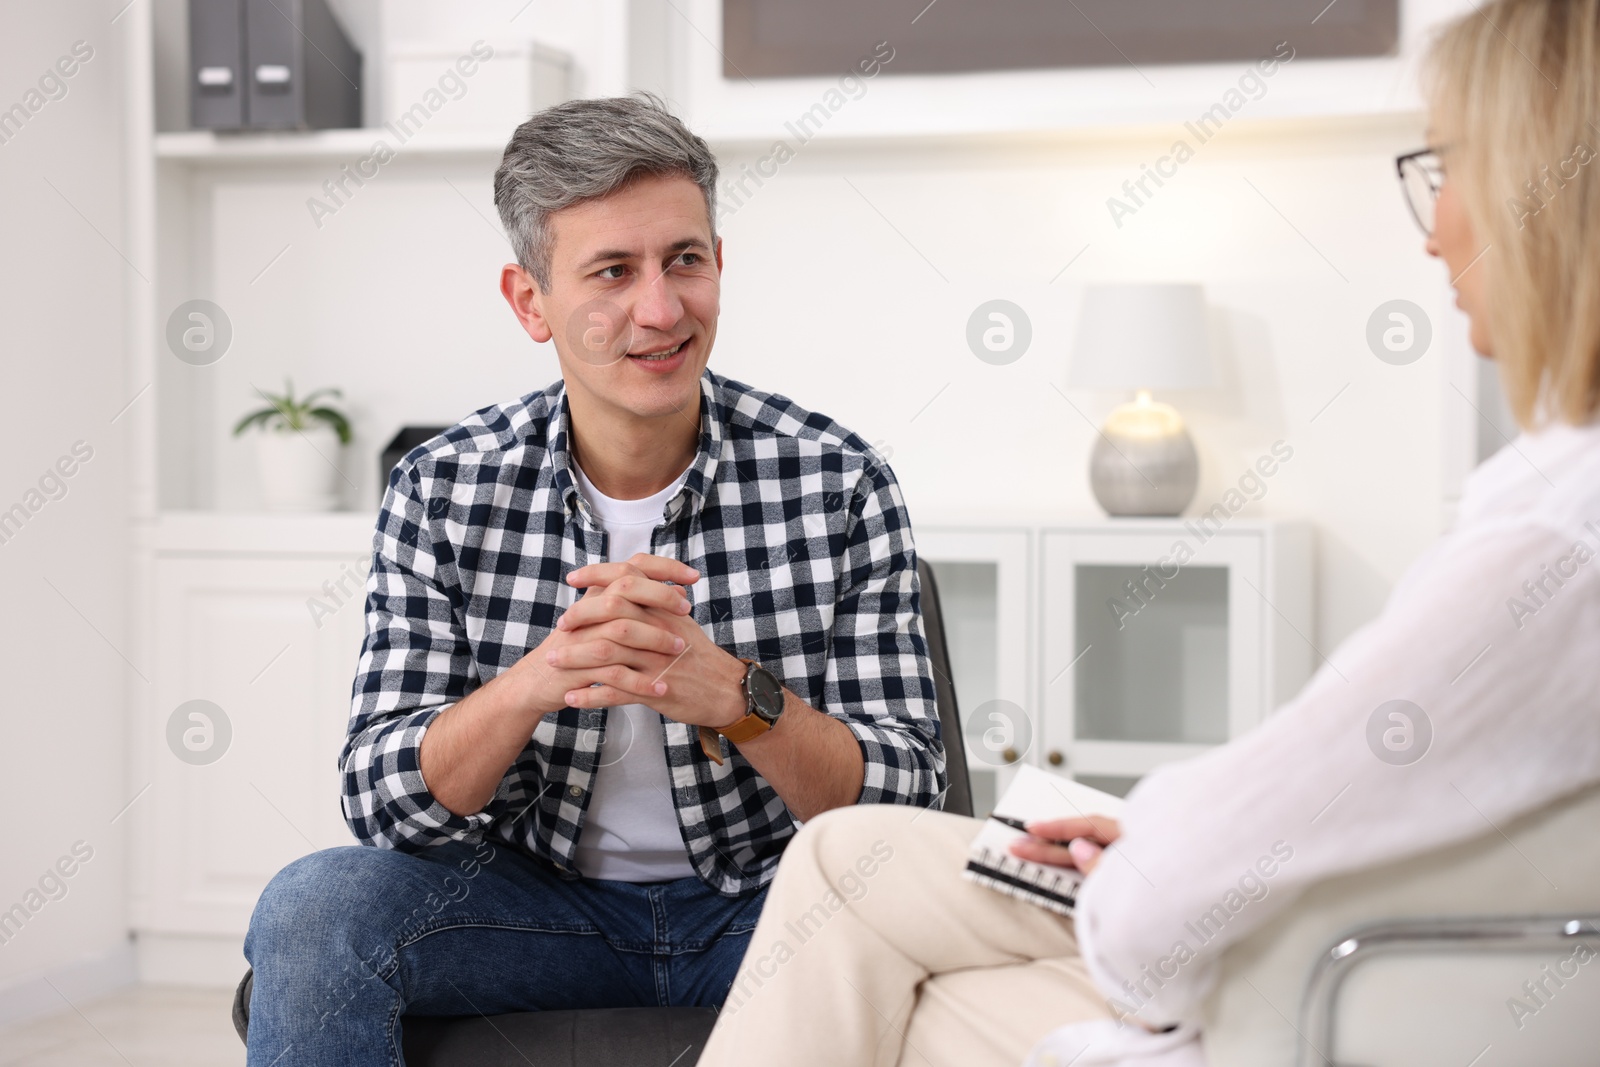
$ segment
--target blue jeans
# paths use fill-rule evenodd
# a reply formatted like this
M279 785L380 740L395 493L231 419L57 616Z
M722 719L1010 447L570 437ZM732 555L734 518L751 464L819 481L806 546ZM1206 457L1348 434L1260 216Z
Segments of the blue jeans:
M649 883L562 879L548 866L500 843L450 843L413 854L364 846L337 847L305 856L280 871L264 890L253 915L244 951L255 972L248 1038L248 1062L252 1067L401 1066L401 1015L453 1016L564 1009L642 1006L721 1006L760 914L766 888L737 897L723 897L695 878Z

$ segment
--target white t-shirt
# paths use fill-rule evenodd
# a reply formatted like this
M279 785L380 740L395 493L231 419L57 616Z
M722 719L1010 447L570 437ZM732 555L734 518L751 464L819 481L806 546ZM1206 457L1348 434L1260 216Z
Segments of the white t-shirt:
M665 736L659 712L641 703L610 707L592 793L575 853L576 868L586 877L633 882L672 880L695 875L677 822L665 752ZM618 501L599 492L574 462L573 469L580 490L607 534L607 561L625 561L637 552L650 552L653 530L663 522L665 507L684 483L687 469L670 486L647 498Z

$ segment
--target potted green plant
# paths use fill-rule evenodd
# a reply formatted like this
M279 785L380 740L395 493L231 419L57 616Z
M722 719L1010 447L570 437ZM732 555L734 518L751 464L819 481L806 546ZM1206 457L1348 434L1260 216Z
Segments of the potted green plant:
M281 395L256 390L268 405L245 414L234 427L233 434L240 437L255 426L258 467L263 501L270 511L334 511L338 506L339 448L352 440L348 416L326 402L326 398L343 398L339 388L320 388L296 399L291 381L286 380L286 389Z

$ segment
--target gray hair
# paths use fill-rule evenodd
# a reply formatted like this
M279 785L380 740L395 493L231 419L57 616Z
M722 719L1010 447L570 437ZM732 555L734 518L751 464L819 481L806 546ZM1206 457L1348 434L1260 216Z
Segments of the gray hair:
M494 178L494 201L519 263L542 289L549 289L552 247L551 216L567 207L615 193L642 176L683 175L701 187L714 238L717 163L707 143L688 129L655 94L636 92L632 96L568 101L536 113L514 131Z

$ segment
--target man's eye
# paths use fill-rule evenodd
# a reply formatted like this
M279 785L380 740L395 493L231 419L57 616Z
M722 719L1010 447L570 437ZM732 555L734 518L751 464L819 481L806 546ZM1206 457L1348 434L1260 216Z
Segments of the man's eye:
M616 280L621 278L626 268L622 265L618 264L604 268L597 272L597 276L607 280Z
M702 258L698 253L690 252L681 253L678 259L680 264L686 266L695 266L699 264Z

